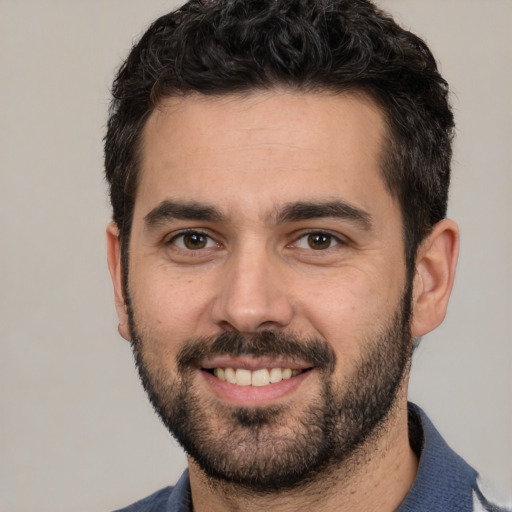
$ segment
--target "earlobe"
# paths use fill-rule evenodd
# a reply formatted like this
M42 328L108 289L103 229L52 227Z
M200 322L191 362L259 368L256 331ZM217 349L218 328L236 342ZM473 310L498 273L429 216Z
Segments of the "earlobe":
M107 255L108 265L113 284L115 303L119 323L118 328L120 335L128 341L130 340L128 317L124 293L121 254L121 246L119 236L119 230L116 223L112 222L107 225L106 233L107 237Z
M424 240L418 249L416 261L416 270L413 287L413 307L412 332L414 338L420 337L436 328L444 320L450 295L453 287L459 247L459 232L456 223L449 219L444 219L435 225L428 237Z

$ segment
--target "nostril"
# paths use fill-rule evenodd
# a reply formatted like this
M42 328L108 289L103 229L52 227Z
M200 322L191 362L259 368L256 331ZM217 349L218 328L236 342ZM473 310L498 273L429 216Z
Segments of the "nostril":
M233 332L237 333L241 332L230 323L227 321L224 320L218 323L219 327L225 332Z

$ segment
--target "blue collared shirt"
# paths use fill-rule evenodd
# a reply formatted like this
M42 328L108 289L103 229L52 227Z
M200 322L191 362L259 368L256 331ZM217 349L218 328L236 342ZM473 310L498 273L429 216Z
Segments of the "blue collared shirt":
M482 511L495 512L506 511L502 508L492 504L482 495L477 483L478 473L449 447L423 411L414 404L409 404L409 425L411 442L419 456L419 465L417 474L413 485L396 512L467 512ZM191 490L187 469L174 487L167 487L138 502L115 512L192 512Z

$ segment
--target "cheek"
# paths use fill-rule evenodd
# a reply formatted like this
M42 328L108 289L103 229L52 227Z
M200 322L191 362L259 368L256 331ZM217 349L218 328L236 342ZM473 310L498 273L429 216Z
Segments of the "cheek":
M313 332L317 333L331 343L337 352L347 356L359 353L362 340L371 338L373 333L377 332L381 326L387 325L389 319L394 313L401 296L400 280L383 278L382 274L366 272L360 269L347 269L338 276L327 276L313 285L304 283L300 309Z
M155 271L142 274L130 281L130 288L135 318L140 328L149 334L154 344L158 343L161 349L170 344L175 346L192 337L204 334L203 324L206 310L211 302L211 298L207 291L210 287L205 283L188 278Z

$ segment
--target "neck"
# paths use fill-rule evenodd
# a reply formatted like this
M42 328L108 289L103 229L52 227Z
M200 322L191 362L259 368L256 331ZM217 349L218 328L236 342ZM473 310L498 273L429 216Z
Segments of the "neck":
M327 512L345 510L366 512L375 511L383 512L396 510L412 485L417 471L418 461L410 446L408 438L407 411L406 398L399 399L390 413L383 428L348 460L338 467L328 469L315 480L300 488L267 494L255 493L236 485L214 480L206 476L193 460L189 460L190 479L193 503L195 512L245 511L250 512L264 510L279 512L310 510L315 509Z

